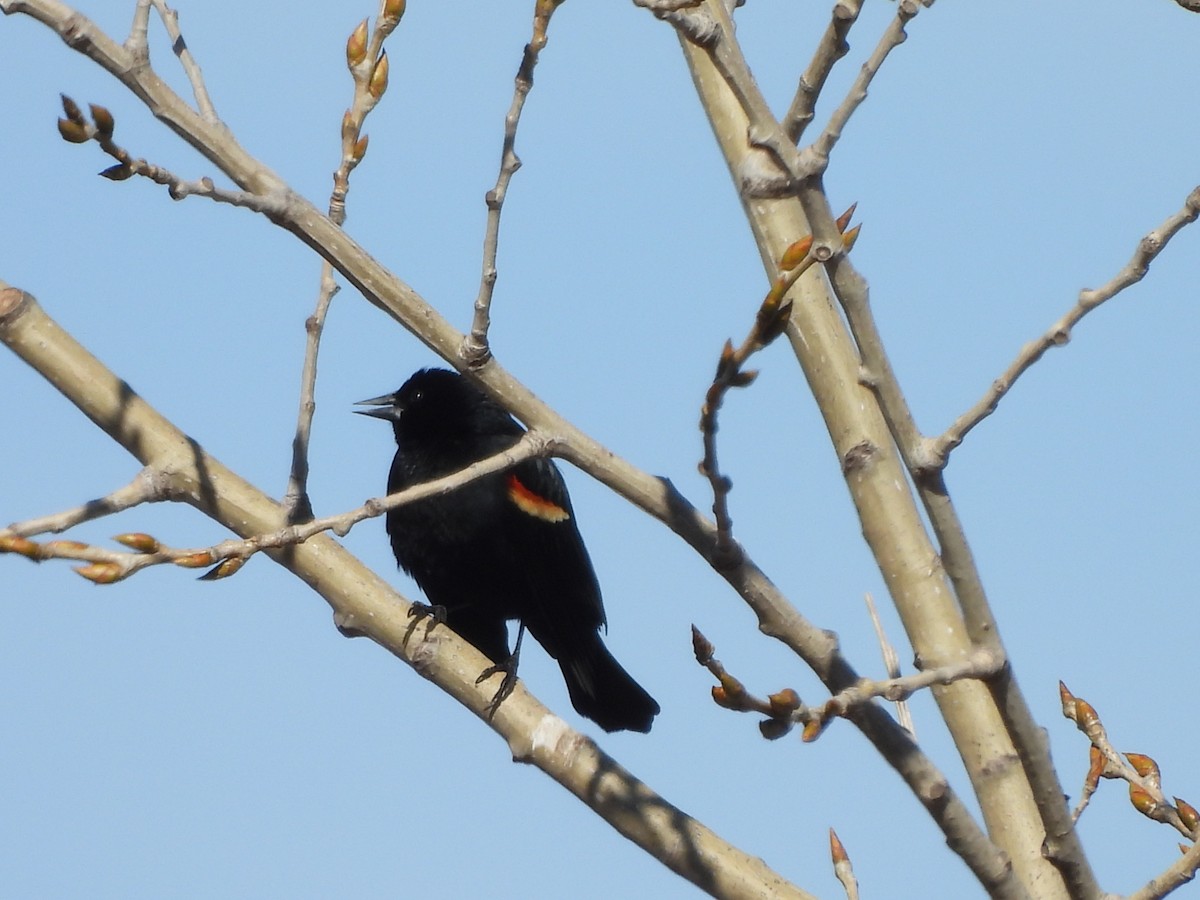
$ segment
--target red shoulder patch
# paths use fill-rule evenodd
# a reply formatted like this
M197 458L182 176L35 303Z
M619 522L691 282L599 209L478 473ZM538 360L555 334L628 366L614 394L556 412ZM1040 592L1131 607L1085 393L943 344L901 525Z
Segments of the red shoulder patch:
M506 480L509 497L522 512L547 522L555 523L564 521L571 518L567 510L548 499L534 492L518 479L515 473L509 472Z

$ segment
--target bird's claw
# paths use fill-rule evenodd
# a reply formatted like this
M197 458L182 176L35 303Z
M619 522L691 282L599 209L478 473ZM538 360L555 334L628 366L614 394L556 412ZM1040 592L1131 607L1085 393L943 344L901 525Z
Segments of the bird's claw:
M503 673L504 677L502 681L485 710L488 720L492 718L502 702L513 692L518 679L519 642L518 649L504 662L492 665L483 670L476 680L477 685L496 674Z
M433 621L429 625L440 624L445 624L447 621L447 610L445 606L441 605L432 605L417 601L413 601L411 604L407 614L411 618L415 618L419 621L428 617L432 617Z

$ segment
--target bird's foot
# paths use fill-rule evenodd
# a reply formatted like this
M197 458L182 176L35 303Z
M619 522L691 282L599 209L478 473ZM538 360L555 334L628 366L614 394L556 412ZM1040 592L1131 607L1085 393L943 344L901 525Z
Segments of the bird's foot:
M492 665L485 669L476 680L476 684L479 684L496 674L503 673L504 677L499 686L485 710L488 720L492 718L502 702L511 694L518 680L516 660L515 654L503 663Z
M422 619L429 619L426 629L426 637L435 625L444 625L447 620L447 611L445 606L437 605L431 605L414 600L411 604L407 616L413 620L406 631L405 640L407 640Z
M523 623L519 631L515 649L511 655L504 661L488 667L480 674L476 680L477 685L496 674L503 673L504 677L500 685L485 710L488 720L492 718L502 702L512 693L518 679L518 667L521 644L525 629Z

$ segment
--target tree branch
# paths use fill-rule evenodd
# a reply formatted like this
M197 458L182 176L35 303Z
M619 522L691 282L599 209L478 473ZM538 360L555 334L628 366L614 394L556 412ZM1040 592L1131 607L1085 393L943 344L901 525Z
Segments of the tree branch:
M486 194L487 215L481 269L481 280L474 306L472 325L462 349L462 356L470 367L479 366L491 356L489 345L490 311L497 275L497 259L500 221L509 183L522 164L514 149L521 115L527 97L533 86L533 74L540 55L548 40L547 31L551 16L563 0L539 0L535 7L532 38L524 47L522 59L515 77L513 97L505 121L500 168L495 186Z
M490 663L476 649L446 628L414 629L408 614L411 604L329 537L319 535L285 551L267 550L269 555L319 593L333 607L335 624L346 633L366 635L451 695L507 741L514 760L534 765L566 788L624 835L683 877L716 897L740 898L752 894L806 899L811 896L783 880L760 860L747 855L656 794L585 737L550 712L520 684L490 717L491 690L476 684L476 675ZM197 442L180 432L52 321L29 294L10 288L0 290L0 340L43 376L104 431L148 467L170 477L173 494L237 534L247 537L276 530L284 523L284 509L206 453Z
M1087 314L1145 277L1152 262L1165 248L1169 241L1185 227L1200 218L1200 185L1189 193L1182 208L1140 240L1131 259L1110 281L1098 288L1082 290L1075 305L1039 338L1026 344L1006 370L996 379L982 398L956 420L944 434L933 440L927 454L932 464L945 466L952 451L958 447L973 428L993 413L1019 378L1051 348L1062 346L1069 342L1072 330Z

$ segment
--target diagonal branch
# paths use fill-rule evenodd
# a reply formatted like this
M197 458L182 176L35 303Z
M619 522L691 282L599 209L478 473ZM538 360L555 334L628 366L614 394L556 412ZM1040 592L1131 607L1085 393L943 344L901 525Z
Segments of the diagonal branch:
M475 648L446 628L414 629L408 615L410 604L331 538L320 535L285 551L271 550L268 554L320 594L333 607L335 624L345 633L365 635L417 670L474 713L507 742L514 759L540 768L628 838L680 875L716 897L769 896L802 900L811 896L785 881L758 859L745 854L652 791L587 738L556 717L519 683L511 696L488 717L492 691L476 684L476 675L490 663ZM52 321L31 296L15 289L0 289L0 340L56 387L87 416L149 468L169 473L174 494L232 531L243 536L270 532L284 524L284 509L202 450L200 445L172 425Z
M848 53L847 35L859 16L864 0L836 0L831 13L831 20L806 70L801 76L792 102L781 123L789 139L797 144L813 118L816 102L835 64Z
M941 466L946 465L950 453L959 446L971 430L996 410L1000 402L1020 377L1050 349L1069 343L1072 329L1090 312L1144 278L1152 262L1165 248L1169 241L1185 227L1200 218L1200 185L1189 193L1182 208L1141 239L1130 260L1111 280L1098 288L1081 290L1076 304L1041 336L1025 345L1011 364L994 382L982 398L954 422L946 432L931 442L929 454L932 461Z

